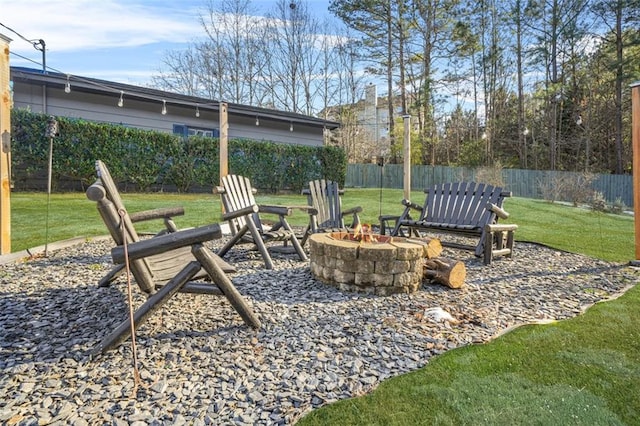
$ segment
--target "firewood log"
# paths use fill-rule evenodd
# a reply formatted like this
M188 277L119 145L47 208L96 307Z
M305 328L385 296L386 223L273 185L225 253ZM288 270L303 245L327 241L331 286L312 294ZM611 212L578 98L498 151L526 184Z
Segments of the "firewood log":
M410 238L406 240L408 241L418 243L423 245L423 249L424 257L427 259L437 258L442 253L443 249L442 245L440 240L436 238L423 237L421 238Z
M464 283L466 276L466 268L463 262L453 259L440 257L436 258L425 260L423 271L423 277L435 282L446 285L451 288L460 288Z

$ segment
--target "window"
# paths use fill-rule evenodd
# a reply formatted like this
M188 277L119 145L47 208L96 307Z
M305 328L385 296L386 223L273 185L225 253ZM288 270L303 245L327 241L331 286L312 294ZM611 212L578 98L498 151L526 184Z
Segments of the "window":
M173 133L182 135L184 137L196 136L211 137L219 137L219 129L209 129L189 126L185 125L175 124L173 126Z

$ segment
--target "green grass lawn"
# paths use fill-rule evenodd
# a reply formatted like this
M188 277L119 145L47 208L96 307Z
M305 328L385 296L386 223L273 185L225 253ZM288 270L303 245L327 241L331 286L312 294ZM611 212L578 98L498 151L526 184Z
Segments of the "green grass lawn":
M600 213L559 204L552 204L544 201L519 198L506 199L505 208L512 216L507 222L517 223L516 240L543 243L557 248L611 261L626 262L635 256L633 217ZM47 195L42 193L14 193L11 200L12 220L12 252L45 244L47 237L49 242L75 237L103 235L107 233L93 203L81 193L53 193L47 208ZM126 207L132 212L162 207L184 206L186 215L175 218L179 227L198 226L220 221L221 207L218 197L211 194L135 193L123 193L123 197ZM362 206L361 220L365 223L377 224L379 214L400 214L402 207L400 202L403 197L402 190L386 189L381 192L377 189L347 189L343 202L343 207ZM306 205L306 197L299 195L259 195L257 201L264 204L293 205ZM302 211L295 211L289 220L291 224L301 226L307 224L308 218ZM136 226L143 231L157 231L162 224L152 222ZM413 192L412 199L421 204L424 200L423 192ZM49 224L47 233L47 210Z
M513 425L518 424L555 425L591 425L640 424L640 330L640 290L636 286L617 300L598 304L579 317L552 324L521 327L489 343L456 349L434 358L423 369L385 381L371 394L328 405L312 412L299 421L299 425L407 425L430 424L455 425ZM592 212L588 210L536 200L513 198L504 203L511 216L508 221L519 225L515 240L538 242L560 249L621 263L635 258L633 217ZM104 235L106 231L93 204L81 194L52 194L49 210L49 242L73 237ZM185 206L186 216L175 218L179 227L196 226L219 221L221 209L218 198L210 194L126 194L122 197L131 212L160 207ZM12 198L12 237L13 251L45 244L47 217L47 194L13 193ZM343 199L343 207L363 206L362 222L377 223L378 214L401 213L402 190L348 189ZM306 199L299 195L259 195L258 201L265 204L294 205L305 204ZM295 212L290 221L294 225L304 225L308 218L301 212ZM417 192L412 195L414 201L422 204L425 194ZM147 225L149 231L159 230L160 223Z

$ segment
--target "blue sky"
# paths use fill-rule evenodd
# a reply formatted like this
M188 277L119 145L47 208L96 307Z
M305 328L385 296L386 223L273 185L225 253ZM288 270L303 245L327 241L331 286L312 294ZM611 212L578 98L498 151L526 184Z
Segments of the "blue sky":
M199 13L206 11L208 0L45 0L0 0L0 23L30 40L43 39L46 44L46 59L47 67L67 74L97 78L124 83L145 85L162 67L162 58L165 52L182 48L203 35L198 19ZM0 32L13 40L10 45L10 65L42 69L42 53L16 34L0 26ZM311 13L318 17L327 16L329 0L309 0L307 4ZM262 13L273 10L277 0L252 0L253 8Z

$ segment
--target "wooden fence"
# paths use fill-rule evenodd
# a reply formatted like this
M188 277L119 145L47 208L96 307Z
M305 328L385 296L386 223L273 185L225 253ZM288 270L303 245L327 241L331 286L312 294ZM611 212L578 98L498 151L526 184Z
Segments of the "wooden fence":
M503 169L501 174L505 189L512 191L514 196L538 199L544 199L549 189L557 188L559 183L578 179L585 174L575 172L549 171L514 169ZM389 164L382 167L375 164L348 164L345 186L350 187L375 188L403 188L403 166L399 164ZM436 183L476 180L477 169L461 167L431 166L412 166L411 173L411 190L421 190ZM595 178L590 186L593 190L602 193L608 203L620 202L629 207L633 207L633 177L629 175L594 174ZM559 191L557 201L572 201Z

